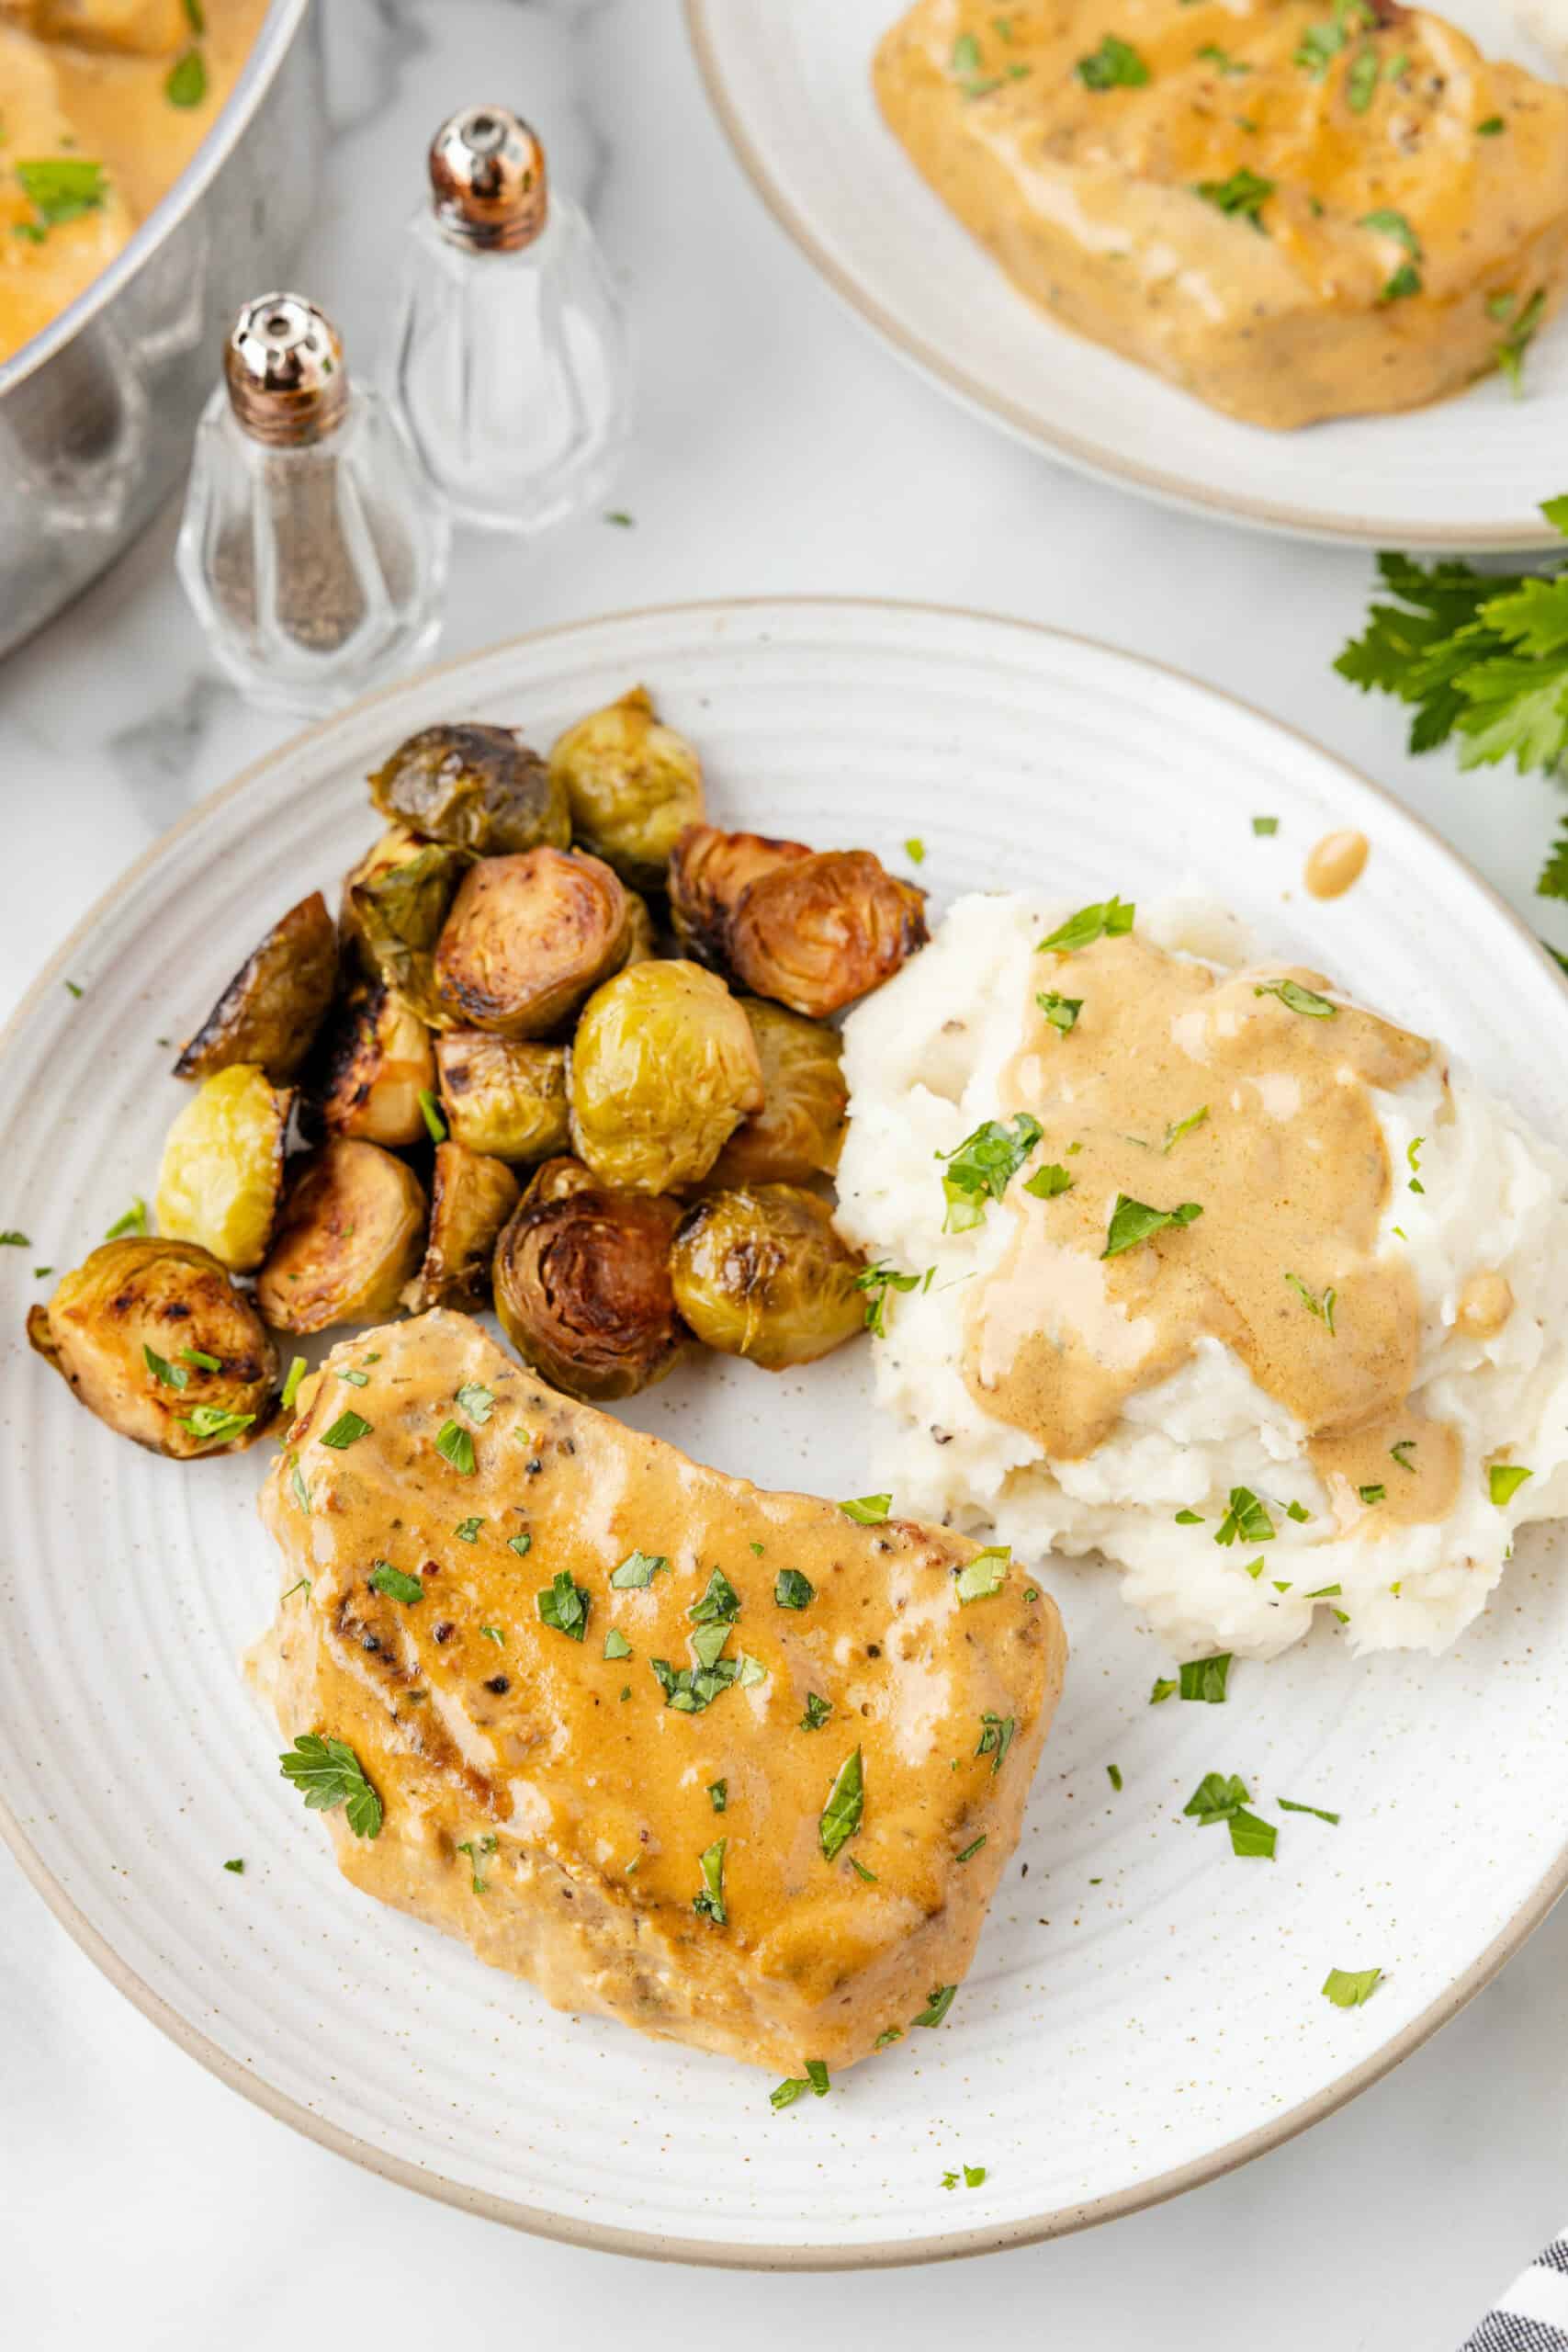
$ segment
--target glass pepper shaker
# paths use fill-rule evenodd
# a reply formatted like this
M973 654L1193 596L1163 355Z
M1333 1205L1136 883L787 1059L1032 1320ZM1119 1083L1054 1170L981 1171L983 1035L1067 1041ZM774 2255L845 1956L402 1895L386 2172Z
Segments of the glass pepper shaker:
M275 292L245 305L225 346L224 376L200 420L175 560L183 585L221 664L248 697L307 716L324 712L416 662L439 634L450 532L395 413L378 393L352 382L336 329L318 308L296 294Z
M452 117L436 133L428 156L433 198L411 220L389 364L390 384L427 472L458 518L481 528L528 535L544 531L602 498L619 463L628 426L631 369L628 338L615 291L592 229L579 207L549 187L544 150L532 130L507 107L472 107Z

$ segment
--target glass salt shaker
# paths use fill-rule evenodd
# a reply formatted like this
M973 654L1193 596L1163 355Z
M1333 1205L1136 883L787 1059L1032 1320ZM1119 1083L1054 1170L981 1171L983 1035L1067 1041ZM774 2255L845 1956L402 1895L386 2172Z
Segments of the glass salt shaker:
M428 474L458 518L480 528L521 534L541 533L602 498L619 463L629 423L631 365L626 324L592 231L579 207L548 187L545 153L534 131L512 111L496 106L468 107L442 125L429 153L433 201L411 220L389 364L390 386Z
M225 375L201 418L175 560L182 582L222 667L251 699L293 712L319 715L416 662L439 635L450 532L395 413L378 393L352 382L336 329L319 309L298 295L275 292L244 306L225 347Z

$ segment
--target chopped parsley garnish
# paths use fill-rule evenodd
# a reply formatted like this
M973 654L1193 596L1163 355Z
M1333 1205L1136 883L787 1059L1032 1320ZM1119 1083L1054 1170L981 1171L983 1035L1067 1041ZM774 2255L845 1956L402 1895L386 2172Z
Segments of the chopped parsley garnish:
M832 1862L849 1839L859 1832L863 1822L864 1789L862 1750L858 1746L840 1766L832 1783L819 1820L819 1845L825 1861Z
M498 1842L495 1834L488 1834L476 1840L471 1839L458 1842L454 1849L469 1857L472 1892L477 1895L488 1892L488 1882L481 1877L479 1866L480 1860L496 1851Z
M1269 837L1277 835L1279 828L1279 818L1272 816L1260 816L1255 815L1251 820L1252 831L1255 836Z
M290 1485L292 1493L302 1510L309 1514L311 1509L308 1491L296 1456L291 1454L289 1458L290 1464Z
M1492 1503L1499 1508L1506 1506L1522 1485L1533 1476L1531 1469L1520 1465L1495 1463L1489 1466L1488 1475L1489 1498Z
M467 1518L457 1524L454 1530L455 1535L459 1539L471 1544L477 1542L479 1533L485 1523L484 1517L476 1515Z
M1241 166L1223 181L1209 179L1194 184L1194 192L1226 216L1245 219L1259 234L1269 233L1261 218L1261 207L1275 191L1276 182Z
M1139 1245L1166 1228L1186 1228L1203 1214L1201 1204L1187 1201L1169 1210L1159 1210L1119 1192L1109 1227L1106 1244L1100 1256L1104 1261Z
M858 1524L869 1526L882 1523L888 1518L892 1498L891 1494L881 1494L841 1501L838 1506L841 1513Z
M299 1788L309 1809L332 1810L343 1804L349 1828L355 1837L374 1838L380 1833L384 1809L352 1746L337 1738L311 1732L296 1737L291 1749L279 1757L282 1775Z
M438 1145L447 1140L448 1129L441 1112L437 1097L432 1090L423 1087L418 1091L417 1100L428 1136L433 1142Z
M1404 1440L1396 1442L1388 1449L1391 1456L1402 1469L1412 1475L1416 1475L1413 1464L1405 1457L1416 1450L1416 1441Z
M929 1991L926 2008L911 2021L912 2026L934 2029L944 2021L950 2010L958 1988L956 1984L934 1986Z
M1234 1654L1224 1653L1182 1664L1179 1670L1179 1688L1181 1700L1213 1704L1225 1702L1228 1674Z
M865 1883L875 1884L880 1883L875 1873L852 1855L849 1858L851 1865L859 1879Z
M1382 1483L1359 1486L1358 1490L1359 1496L1363 1506L1371 1507L1382 1502L1386 1496L1386 1487Z
M726 1648L731 1628L728 1621L717 1620L700 1624L690 1637L692 1652L702 1668L711 1668L718 1661Z
M933 1155L948 1167L942 1184L948 1204L942 1231L956 1234L981 1225L988 1200L1000 1200L1008 1183L1032 1154L1043 1133L1040 1122L1028 1113L1019 1113L1010 1126L994 1120L984 1123L950 1153Z
M204 1351L189 1347L180 1349L180 1356L183 1363L193 1368L209 1372L219 1372L223 1368L220 1360Z
M715 1566L704 1593L688 1610L689 1618L697 1625L732 1625L738 1619L741 1606L739 1597L720 1568Z
M1338 1008L1324 996L1303 987L1292 978L1283 978L1278 980L1254 986L1254 998L1274 996L1292 1012L1315 1019L1327 1019L1337 1017Z
M159 1384L177 1391L183 1390L188 1386L190 1374L183 1367L173 1364L144 1342L142 1351L145 1366Z
M1506 129L1505 119L1501 116L1494 115L1477 123L1475 127L1477 136L1491 137L1501 134Z
M627 512L620 510L613 510L605 512L602 518L606 524L624 528L635 528L635 518Z
M480 1427L490 1419L495 1402L493 1392L482 1383L467 1383L457 1392L455 1402L465 1416Z
M823 1727L834 1711L830 1702L815 1692L808 1692L806 1701L806 1710L797 1727L809 1731Z
M992 1777L998 1774L1016 1732L1016 1718L1012 1716L1002 1718L994 1712L987 1711L981 1716L982 1731L975 1753L976 1757L992 1755Z
M17 1229L9 1229L0 1232L0 1246L18 1247L26 1249L31 1246L29 1238L26 1234Z
M700 1663L696 1668L672 1668L668 1659L651 1658L650 1668L665 1693L665 1704L674 1712L694 1713L704 1711L717 1696L732 1687L748 1688L763 1681L766 1671L756 1659L743 1653L737 1659L716 1656L710 1664ZM693 1640L695 1648L701 1634Z
M1338 1813L1281 1798L1275 1800L1281 1810L1309 1815L1334 1826L1339 1826L1341 1817Z
M903 2028L894 2026L884 2030L876 2039L874 2048L882 2049L903 2038Z
M538 1618L544 1623L580 1644L584 1638L592 1598L587 1591L576 1586L569 1570L563 1569L556 1573L550 1586L537 1591L536 1598Z
M1342 1595L1342 1584L1337 1581L1325 1587L1316 1589L1304 1594L1303 1598L1310 1600L1321 1598L1333 1598Z
M1323 1995L1336 2006L1345 2008L1364 2005L1371 1996L1382 1978L1382 1969L1375 1967L1364 1971L1348 1972L1334 1967L1330 1970L1321 1989Z
M923 1276L900 1273L887 1261L878 1261L856 1277L855 1287L867 1295L863 1318L865 1326L875 1337L886 1337L886 1310L889 1292L908 1294L922 1287L929 1289L935 1272L934 1267L928 1268Z
M1178 1692L1179 1686L1176 1679L1157 1678L1152 1685L1149 1701L1151 1705L1164 1702Z
M412 1605L422 1601L425 1596L423 1585L420 1578L407 1574L381 1558L374 1563L368 1582L372 1589L405 1605Z
M505 1638L503 1630L496 1625L480 1625L479 1630L480 1637L488 1639L500 1647L504 1645Z
M626 1658L633 1655L631 1646L626 1636L617 1628L612 1627L606 1634L602 1655L605 1660L617 1660Z
M178 1423L206 1446L225 1442L254 1424L256 1416L233 1412L214 1405L197 1405L188 1415L177 1416Z
M1249 1793L1239 1775L1206 1774L1184 1809L1185 1815L1195 1818L1201 1826L1225 1823L1229 1828L1233 1852L1240 1858L1273 1858L1277 1836L1275 1826L1263 1821L1247 1810Z
M774 1600L776 1607L793 1611L804 1611L815 1597L815 1588L800 1570L786 1568L779 1571L775 1580Z
M1136 87L1145 85L1151 78L1148 66L1134 47L1116 35L1108 32L1096 51L1079 58L1074 70L1087 89L1099 93L1117 87Z
M647 1589L656 1573L668 1570L670 1563L664 1555L652 1555L635 1549L612 1573L608 1581L613 1589L623 1590Z
M339 1373L336 1376L348 1385L362 1388L368 1385L369 1374L360 1369L350 1368Z
M1184 1525L1196 1525L1204 1523L1203 1515L1184 1508L1175 1514L1175 1523Z
M1334 1286L1326 1287L1320 1295L1314 1295L1302 1279L1292 1272L1287 1272L1283 1279L1295 1291L1309 1313L1324 1323L1330 1336L1335 1336L1334 1316L1337 1294Z
M1168 1155L1176 1143L1183 1136L1206 1123L1210 1115L1208 1105L1203 1105L1177 1123L1168 1123L1161 1156Z
M1121 1792L1123 1787L1123 1779L1120 1767L1115 1764L1111 1764L1106 1767L1107 1774L1113 1791Z
M707 1785L706 1792L713 1811L716 1814L722 1814L727 1810L728 1797L728 1781L721 1778Z
M372 1431L372 1425L354 1409L345 1409L321 1436L320 1443L334 1450L344 1450Z
M1056 1197L1073 1188L1073 1181L1060 1163L1052 1163L1043 1167L1023 1182L1022 1190L1034 1198L1046 1199Z
M1107 901L1092 903L1077 910L1039 944L1036 953L1071 954L1093 944L1101 938L1124 935L1132 931L1135 916L1135 905L1113 897Z
M131 1206L106 1231L105 1239L111 1240L129 1235L144 1235L147 1231L147 1212L145 1201L139 1196L133 1199Z
M16 175L33 209L34 220L23 226L35 242L40 242L47 231L102 209L108 189L102 164L73 157L60 156L17 162Z
M164 83L164 94L171 104L181 108L192 108L202 103L208 92L208 76L202 52L193 47L185 51L171 69Z
M903 844L906 853L913 864L919 865L924 863L927 854L925 843L919 837L908 837Z
M1065 1035L1072 1031L1082 1009L1083 1000L1074 1000L1053 991L1036 992L1035 1002L1050 1025Z
M1268 1823L1242 1806L1230 1818L1229 1826L1233 1854L1241 1859L1274 1859L1277 1840L1277 1826Z
M1005 1582L1010 1559L1010 1546L1003 1545L983 1548L955 1574L955 1590L961 1606L996 1596Z
M472 1476L477 1465L472 1434L449 1419L443 1426L434 1442L435 1449L460 1475Z
M694 1898L693 1909L721 1928L728 1924L723 1883L727 1839L721 1838L703 1852L698 1860L704 1881L702 1889Z
M1371 105L1377 87L1380 75L1380 61L1376 48L1369 44L1360 49L1351 62L1346 79L1346 97L1350 109L1357 114L1365 112Z
M1382 208L1359 217L1358 225L1395 240L1408 256L1407 262L1393 272L1378 298L1384 304L1421 291L1422 282L1417 266L1424 257L1419 238L1404 212L1392 208Z
M234 1858L225 1860L222 1866L226 1871L236 1874L243 1874L245 1867L243 1858Z
M1219 1545L1229 1546L1240 1537L1248 1544L1271 1540L1275 1537L1275 1528L1267 1508L1250 1488L1239 1486L1230 1488L1227 1510L1213 1540Z
M979 1852L987 1842L987 1833L983 1833L967 1847L955 1856L956 1862L960 1864L965 1863Z
M1211 41L1201 45L1195 53L1198 58L1212 62L1221 74L1233 77L1249 74L1253 68L1246 62L1234 59L1226 50L1218 43Z
M1292 1500L1286 1507L1286 1516L1295 1523L1309 1523L1314 1515L1297 1500Z
M826 2064L821 2060L808 2059L805 2062L807 2072L804 2076L784 2078L770 2095L770 2104L777 2111L791 2105L807 2091L818 2097L826 2096L830 2088L830 2079Z
M520 1557L525 1557L531 1550L533 1539L531 1532L525 1530L507 1539L507 1548L511 1549Z

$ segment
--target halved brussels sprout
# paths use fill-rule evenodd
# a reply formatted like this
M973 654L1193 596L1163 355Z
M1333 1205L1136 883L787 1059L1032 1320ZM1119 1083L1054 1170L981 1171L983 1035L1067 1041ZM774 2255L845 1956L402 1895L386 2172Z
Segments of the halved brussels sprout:
M406 1002L379 981L357 983L337 1009L305 1082L309 1117L331 1133L395 1148L423 1141L428 1130L420 1094L434 1094L435 1058L429 1030Z
M436 1147L429 1234L422 1267L403 1293L403 1303L416 1313L436 1306L468 1308L484 1304L491 1295L492 1261L498 1236L518 1203L520 1186L510 1168L498 1159L469 1150L458 1142L446 1141Z
M400 826L389 829L343 877L338 917L340 947L345 955L351 945L359 950L367 969L374 968L364 956L358 920L354 908L354 892L358 886L374 882L386 872L420 855L426 844Z
M888 875L874 855L863 850L819 853L758 876L743 888L728 925L730 966L748 989L811 1018L824 1018L886 981L927 938L922 891Z
M567 1149L570 1141L565 1046L499 1038L478 1030L454 1029L442 1034L435 1047L443 1111L452 1137L471 1150L511 1161L533 1161Z
M434 976L448 1026L457 1022L513 1038L538 1038L561 1026L597 983L622 965L629 941L627 895L612 869L597 858L543 846L522 855L486 857L470 870L457 892L436 947Z
M698 755L685 739L659 720L647 689L638 685L615 702L581 720L557 740L549 757L550 772L565 791L575 839L613 865L629 884L644 888L662 887L670 855L683 827L701 820L705 808Z
M185 1046L173 1072L182 1080L200 1080L237 1063L257 1065L273 1083L280 1084L295 1077L331 1004L337 970L337 933L322 895L316 891L288 911L269 931L223 991L197 1035Z
M729 832L704 823L687 827L675 842L667 875L671 919L676 936L688 956L719 970L728 967L728 923L741 893L750 882L784 865L807 858L813 854L806 844L744 832Z
M375 977L402 998L430 1026L452 1026L452 1016L440 1001L434 979L434 953L460 881L473 862L465 852L443 843L418 844L412 854L384 862L349 887L349 901L362 961Z
M370 1322L396 1308L423 1256L428 1206L423 1190L409 1166L372 1143L334 1137L305 1163L285 1195L275 1245L257 1278L256 1294L263 1316L276 1329L310 1333L342 1322Z
M582 1012L569 1060L574 1150L601 1182L650 1193L675 1191L701 1182L740 1118L762 1106L763 1090L757 1045L745 1013L719 978L693 963L675 959L647 961L620 973L596 991Z
M805 1182L816 1174L830 1174L836 1168L842 1146L848 1094L841 1072L841 1041L836 1030L754 998L740 1000L758 1045L764 1095L762 1107L735 1128L710 1173L710 1182L719 1188L773 1182Z
M768 1184L710 1195L686 1212L671 1259L676 1306L699 1340L716 1351L741 1355L769 1370L779 1370L826 1355L864 1328L864 1295L856 1286L863 1262L838 1238L828 1205L816 1194L789 1184Z
M434 726L407 740L369 779L372 798L379 811L421 835L485 855L518 854L546 843L564 849L570 840L570 822L564 788L547 765L512 729L484 723Z
M167 1135L159 1171L155 1206L156 1223L164 1235L200 1245L231 1271L247 1272L262 1263L274 1227L283 1180L284 1143L293 1093L272 1086L260 1067L240 1064L217 1071L177 1114Z
M60 1283L49 1305L32 1306L28 1318L28 1341L65 1379L79 1401L118 1433L151 1450L175 1459L244 1450L263 1433L278 1370L273 1344L250 1302L210 1252L188 1241L135 1236L102 1245Z
M671 1368L686 1338L675 1310L670 1278L670 1246L681 1212L668 1198L604 1189L569 1160L546 1162L500 1238L494 1260L494 1305L503 1329L522 1357L555 1386L576 1398L601 1403L626 1397L661 1379Z

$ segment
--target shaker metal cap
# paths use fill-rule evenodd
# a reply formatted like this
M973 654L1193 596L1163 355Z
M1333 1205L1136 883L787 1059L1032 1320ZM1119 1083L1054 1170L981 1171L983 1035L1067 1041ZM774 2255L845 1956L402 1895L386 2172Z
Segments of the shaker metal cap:
M299 447L322 439L338 426L346 409L349 383L341 338L332 322L316 306L295 293L273 292L251 301L242 310L225 348L225 379L232 413L249 436L271 447Z
M475 106L454 114L436 133L429 152L429 170L438 225L453 241L476 249L513 252L532 243L547 224L548 206L545 152L536 134L516 112L501 106Z

